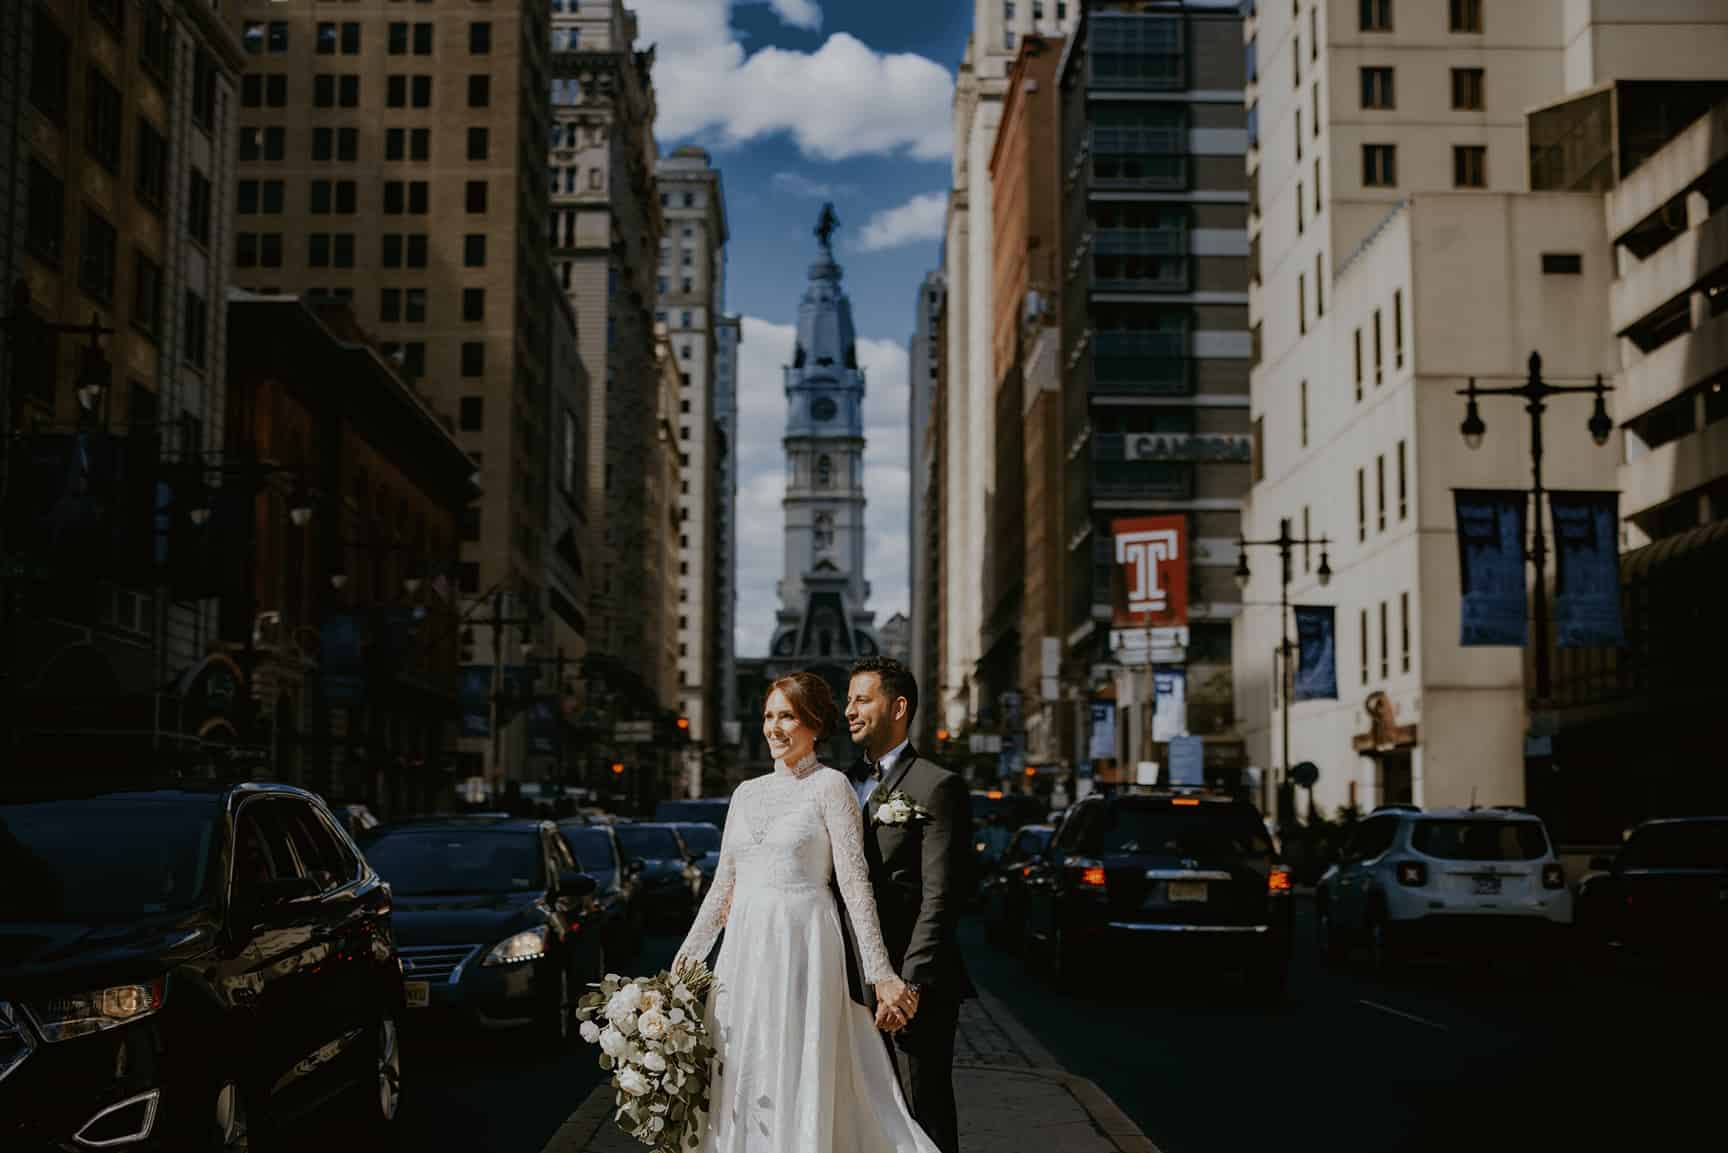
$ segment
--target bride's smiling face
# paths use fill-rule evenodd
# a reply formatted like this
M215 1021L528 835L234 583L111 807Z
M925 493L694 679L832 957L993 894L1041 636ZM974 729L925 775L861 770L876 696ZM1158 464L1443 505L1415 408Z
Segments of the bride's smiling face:
M763 732L772 757L787 764L795 764L813 751L815 743L815 732L800 718L783 692L776 689L766 701L763 722Z

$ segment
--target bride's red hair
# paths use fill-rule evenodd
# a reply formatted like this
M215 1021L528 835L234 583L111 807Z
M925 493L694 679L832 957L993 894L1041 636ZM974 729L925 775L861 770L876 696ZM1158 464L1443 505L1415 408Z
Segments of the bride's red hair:
M778 690L782 693L799 721L813 730L818 744L834 735L840 728L840 713L830 688L825 680L812 672L800 671L777 679L770 686L769 695Z

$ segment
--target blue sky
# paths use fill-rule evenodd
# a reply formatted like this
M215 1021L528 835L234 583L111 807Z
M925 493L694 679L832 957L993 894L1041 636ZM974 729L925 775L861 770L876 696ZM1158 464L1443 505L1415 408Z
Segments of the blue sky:
M919 283L937 261L950 162L952 85L971 18L971 4L961 0L626 0L641 18L641 46L656 45L657 143L663 152L687 142L706 146L723 174L730 230L726 308L745 317L740 362L738 649L741 656L765 654L781 569L783 397L780 368L790 357L797 307L815 247L812 231L823 200L832 200L843 224L836 242L860 337L860 359L868 374L866 484L871 552L868 571L878 623L908 606L906 351Z

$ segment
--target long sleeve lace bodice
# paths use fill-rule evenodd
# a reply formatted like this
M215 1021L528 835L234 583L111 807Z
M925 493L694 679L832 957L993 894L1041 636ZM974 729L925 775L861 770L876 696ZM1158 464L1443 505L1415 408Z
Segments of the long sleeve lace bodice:
M725 925L736 900L752 899L759 890L802 891L825 886L834 877L857 937L865 978L873 983L895 975L882 938L863 845L863 824L857 798L844 774L812 763L808 766L778 767L773 774L743 783L736 791L729 809L715 879L678 954L678 959L705 959Z

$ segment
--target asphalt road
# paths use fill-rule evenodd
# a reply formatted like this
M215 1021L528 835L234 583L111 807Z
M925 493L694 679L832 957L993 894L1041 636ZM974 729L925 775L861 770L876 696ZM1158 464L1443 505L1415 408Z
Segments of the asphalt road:
M1131 964L1100 976L1084 994L1026 974L1019 959L991 949L975 921L962 926L969 964L978 982L1004 1001L1065 1067L1100 1084L1164 1153L1237 1153L1258 1150L1312 1150L1330 1153L1653 1150L1726 1146L1721 1109L1728 1003L1720 988L1685 987L1663 976L1622 972L1603 977L1576 976L1569 990L1526 968L1419 964L1392 982L1375 979L1362 961L1337 973L1320 969L1315 956L1311 902L1300 897L1295 962L1286 1003L1275 1009L1253 1007L1228 980Z

